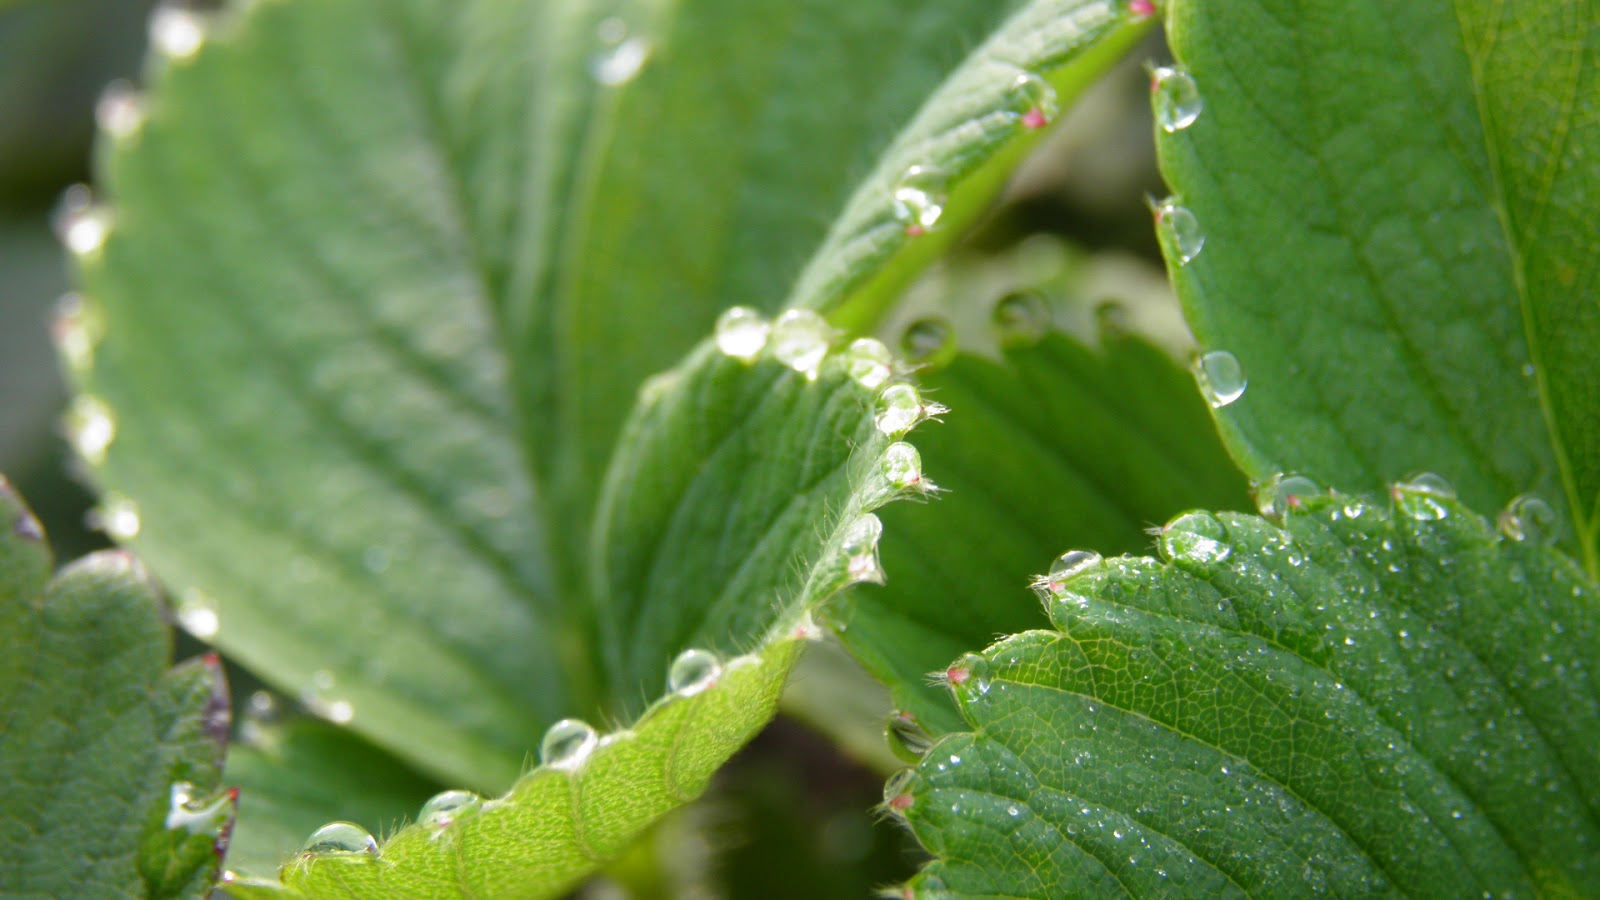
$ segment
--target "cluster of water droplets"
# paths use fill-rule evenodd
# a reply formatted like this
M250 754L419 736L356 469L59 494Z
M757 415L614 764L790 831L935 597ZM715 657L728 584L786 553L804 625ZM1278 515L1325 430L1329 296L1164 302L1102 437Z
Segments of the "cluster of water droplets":
M1237 401L1245 392L1248 382L1242 366L1234 355L1224 350L1215 350L1196 356L1191 365L1191 370L1203 395L1212 408L1223 408Z

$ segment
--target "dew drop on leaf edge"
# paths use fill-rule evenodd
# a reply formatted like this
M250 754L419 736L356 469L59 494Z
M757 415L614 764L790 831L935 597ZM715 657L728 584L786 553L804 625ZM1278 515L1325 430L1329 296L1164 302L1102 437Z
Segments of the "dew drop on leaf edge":
M772 327L770 338L773 355L780 362L810 380L815 379L828 352L833 336L831 326L816 312L804 309L791 309L781 314Z
M871 390L879 388L893 376L893 357L887 346L875 338L863 337L855 340L847 348L844 354L847 371L852 380L862 387Z
M670 664L667 678L669 691L679 696L693 696L714 685L721 671L721 662L715 653L701 649L691 648L680 653Z
M908 168L892 189L891 200L893 216L903 227L908 236L920 236L935 228L943 214L946 203L949 177L945 171L935 166L913 165Z
M1196 357L1191 368L1201 392L1212 408L1223 408L1237 401L1245 392L1248 382L1242 366L1233 354L1224 350L1214 350Z
M1456 495L1454 488L1444 477L1431 472L1421 472L1393 485L1391 489L1391 495L1397 508L1408 517L1422 521L1437 521L1448 517L1449 509L1442 501L1453 499Z
M1016 76L1006 91L1006 108L1015 114L1023 127L1030 130L1042 129L1055 121L1060 111L1056 89L1045 79L1034 72L1022 72Z
M302 849L303 853L324 856L363 856L376 857L379 853L379 848L372 834L360 826L346 821L336 821L327 824L316 830L308 839Z
M1199 255L1205 244L1205 235L1197 218L1190 210L1170 198L1159 203L1155 211L1157 236L1165 254L1180 266L1188 265Z
M941 366L947 363L955 356L957 347L955 331L946 319L936 316L929 316L915 320L906 327L901 336L901 348L907 359L918 364Z
M544 735L540 747L540 761L547 767L559 769L575 769L583 764L598 744L598 737L593 727L581 720L568 718L552 724Z
M443 828L478 811L482 807L483 799L478 794L463 790L446 790L435 795L423 804L418 815L418 822L426 827Z
M1165 132L1174 133L1189 127L1197 120L1203 109L1203 102L1194 78L1183 68L1175 66L1157 67L1152 74L1152 106L1156 121Z
M882 467L883 473L890 486L898 490L908 490L923 484L923 479L920 454L915 446L904 442L896 442L885 448Z
M1163 527L1158 543L1165 558L1173 562L1187 562L1203 566L1209 566L1224 562L1231 554L1231 548L1227 541L1227 528L1216 516L1206 512L1198 511L1184 514L1172 520Z
M933 740L913 714L898 710L890 716L885 726L885 737L893 753L902 760L909 762L915 762L923 756L933 744Z
M1560 523L1557 513L1545 500L1533 494L1523 494L1513 499L1498 516L1497 524L1501 532L1511 540L1542 544L1554 543L1560 532Z
M737 306L727 310L720 315L714 327L714 338L719 351L725 355L747 363L755 360L766 346L771 330L771 324L755 310L747 307Z

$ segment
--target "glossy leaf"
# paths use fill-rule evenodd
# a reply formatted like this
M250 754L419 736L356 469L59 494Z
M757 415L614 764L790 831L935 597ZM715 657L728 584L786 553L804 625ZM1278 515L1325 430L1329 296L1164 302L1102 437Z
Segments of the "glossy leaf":
M1249 500L1242 477L1224 453L1191 378L1165 351L1116 328L1103 331L1098 349L1055 331L1035 343L1010 345L1000 362L964 354L946 368L921 375L929 393L953 409L944 423L918 434L923 475L942 490L931 509L905 505L886 510L883 551L888 583L851 592L835 613L846 646L893 688L896 703L935 734L960 726L942 693L927 680L963 650L1042 623L1037 603L1021 588L1050 568L1050 561L1066 550L1085 549L1111 555L1147 545L1146 529L1187 507L1247 507Z
M51 578L52 558L38 523L4 479L0 478L0 712L0 881L6 893L20 896L203 897L216 877L234 815L234 797L218 788L229 713L226 687L215 656L171 667L172 643L159 594L141 566L125 552L107 552L85 557Z
M1246 896L1317 892L1339 895L1590 895L1600 888L1600 699L1595 691L1600 635L1596 585L1566 555L1536 542L1511 540L1452 498L1419 489L1397 489L1392 504L1324 494L1297 499L1281 526L1250 515L1192 513L1169 522L1157 540L1165 561L1126 557L1103 561L1062 584L1048 604L1056 631L1022 632L954 664L954 693L971 731L951 736L930 750L909 781L892 782L889 807L902 812L923 844L940 857L914 881L916 897Z
M1250 384L1242 399L1218 413L1228 443L1254 477L1290 470L1365 491L1424 468L1447 476L1476 509L1494 509L1526 491L1545 497L1566 525L1564 543L1599 573L1600 458L1594 451L1600 416L1592 388L1600 376L1592 349L1600 339L1600 241L1591 216L1600 187L1600 110L1594 102L1600 70L1600 10L1592 3L1288 3L1173 3L1171 45L1197 86L1192 125L1158 135L1162 166L1180 202L1192 212L1204 248L1185 266L1169 253L1178 290L1201 345L1235 353Z

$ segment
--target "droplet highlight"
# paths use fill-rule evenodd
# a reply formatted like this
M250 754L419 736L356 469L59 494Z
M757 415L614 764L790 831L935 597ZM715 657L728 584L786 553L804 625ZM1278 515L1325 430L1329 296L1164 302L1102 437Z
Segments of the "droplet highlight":
M180 592L176 607L176 614L179 625L192 636L203 641L209 641L215 637L220 627L218 606L214 598L202 591L192 587Z
M142 527L141 515L137 505L131 498L109 491L104 493L98 507L89 514L88 523L91 528L99 530L118 541L127 541L137 537Z
M1450 512L1444 501L1454 499L1456 495L1453 486L1443 477L1431 472L1421 472L1402 482L1398 482L1391 487L1391 496L1399 510L1408 517L1421 521L1435 521L1447 518Z
M1164 557L1171 562L1188 562L1204 567L1213 566L1226 560L1231 554L1231 548L1227 541L1227 528L1215 515L1204 512L1192 512L1177 517L1163 527L1158 543Z
M906 235L919 236L933 230L942 216L948 199L947 195L949 175L940 168L925 165L912 165L902 176L892 191L892 209L895 219L903 225Z
M870 390L878 389L893 376L893 357L887 346L873 338L859 338L851 343L844 354L848 375L858 384Z
M803 375L809 380L815 380L826 357L833 336L832 329L821 316L811 310L793 309L782 313L773 326L771 334L772 353L780 362Z
M771 324L755 310L747 307L737 306L727 310L718 317L714 329L714 338L719 350L724 354L747 363L754 361L766 346L771 330Z
M144 120L144 112L142 100L132 84L125 80L117 80L108 86L97 101L95 109L95 121L101 131L114 138L120 139L130 137L142 127Z
M940 366L949 362L956 354L957 344L954 330L946 320L940 317L924 317L913 322L902 332L901 343L902 351L909 360L920 365Z
M116 436L116 427L109 406L99 398L88 394L81 394L74 399L66 414L66 429L69 440L74 449L83 460L93 466L101 466L105 461L107 452Z
M184 59L194 56L204 43L206 36L206 24L200 13L177 3L168 2L158 6L153 12L149 21L148 34L151 46L168 57L175 59Z
M325 856L378 857L380 850L372 834L360 826L346 821L336 821L323 826L313 833L302 848L302 852L310 855Z
M52 337L59 352L71 371L81 376L87 374L92 368L95 350L104 334L104 322L99 312L88 304L80 294L70 293L63 296L58 304L52 324Z
M1006 295L996 303L991 316L994 329L1002 346L1026 346L1038 343L1050 330L1052 317L1047 302L1039 293L1032 291L1020 291Z
M66 249L78 257L87 257L98 253L102 248L110 229L110 216L105 210L94 203L91 191L86 185L79 184L68 188L63 194L52 217L52 222L58 238Z
M1190 74L1180 67L1157 67L1152 74L1152 107L1156 121L1165 132L1172 133L1188 128L1197 120L1203 109L1203 101L1196 82Z
M1530 494L1524 494L1515 498L1499 515L1497 522L1500 531L1511 540L1543 544L1553 544L1560 535L1560 520L1554 509L1540 497Z
M686 697L696 695L715 685L721 670L721 663L716 654L700 649L688 649L677 656L670 665L668 675L668 689L676 695Z
M598 745L598 736L591 726L581 720L568 718L554 723L546 732L541 742L540 753L541 763L547 767L566 770L576 769L586 761Z
M1187 265L1199 255L1205 244L1205 236L1197 219L1191 211L1169 198L1157 205L1155 211L1156 225L1159 241L1165 254L1180 266Z
M447 828L456 822L477 813L483 805L483 798L471 791L457 790L447 790L432 797L422 806L418 816L419 823L427 827L439 829Z
M633 80L642 69L652 50L652 42L642 37L630 34L627 24L618 17L608 17L600 23L597 30L601 48L590 60L590 71L593 78L600 84L607 87L619 87Z
M1006 107L1017 116L1019 124L1026 129L1035 130L1045 128L1058 117L1060 109L1056 90L1046 79L1032 72L1025 72L1018 75L1007 89Z
M1223 408L1237 401L1245 392L1248 382L1243 369L1237 358L1228 351L1216 350L1197 356L1190 367L1203 395L1212 408Z

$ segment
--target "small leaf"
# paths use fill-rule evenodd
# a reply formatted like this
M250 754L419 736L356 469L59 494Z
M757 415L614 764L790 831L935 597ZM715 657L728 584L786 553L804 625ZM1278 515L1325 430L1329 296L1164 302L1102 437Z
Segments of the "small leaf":
M927 673L942 670L961 650L1040 623L1039 606L1017 587L1041 575L1058 553L1084 548L1110 555L1146 546L1146 528L1189 506L1246 507L1248 497L1242 478L1225 454L1188 375L1162 350L1131 334L1110 329L1096 351L1059 332L1009 347L1000 362L963 354L947 368L918 375L930 394L953 409L945 422L918 434L921 477L943 489L930 509L903 504L885 511L884 564L891 577L886 585L853 591L833 614L843 628L841 639L875 674L893 687L896 703L936 734L960 726L941 690L928 684ZM960 602L929 602L935 597L960 597Z
M1167 524L1159 540L1166 561L1120 557L1087 567L1057 589L1049 610L1058 629L1017 634L957 663L950 680L970 733L953 735L932 748L913 774L895 781L888 804L939 859L914 881L918 897L1029 897L1156 895L1252 896L1289 890L1347 895L1459 896L1510 895L1588 896L1600 891L1600 718L1598 589L1568 557L1537 542L1508 540L1453 498L1410 495L1401 487L1394 507L1336 494L1299 499L1281 526L1250 515L1190 513Z
M160 597L141 566L125 552L106 552L84 558L50 579L51 557L38 522L0 477L0 718L0 882L8 893L33 896L200 897L210 892L234 817L234 794L218 789L229 716L226 687L215 656L170 668L172 645Z
M1600 117L1590 99L1600 91L1600 9L1594 2L1418 3L1273 2L1172 4L1172 50L1185 65L1167 83L1188 79L1186 124L1157 131L1162 166L1184 214L1158 220L1177 289L1200 344L1236 357L1250 386L1218 415L1224 437L1253 478L1296 470L1326 482L1368 491L1424 468L1447 476L1474 508L1493 509L1528 491L1545 498L1562 524L1562 543L1600 576L1600 407L1594 401L1600 338L1600 232L1591 225L1600 187ZM1177 248L1181 231L1197 253L1185 264Z

